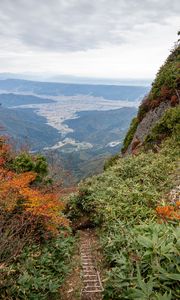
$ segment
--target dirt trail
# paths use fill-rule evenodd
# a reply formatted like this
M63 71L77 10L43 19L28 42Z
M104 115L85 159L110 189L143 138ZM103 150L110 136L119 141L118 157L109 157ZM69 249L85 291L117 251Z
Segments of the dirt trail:
M102 293L103 289L101 279L101 253L99 247L98 239L96 235L94 230L86 229L78 232L79 239L78 243L79 243L75 253L72 260L74 267L70 275L67 279L61 290L61 299L66 300L102 300Z

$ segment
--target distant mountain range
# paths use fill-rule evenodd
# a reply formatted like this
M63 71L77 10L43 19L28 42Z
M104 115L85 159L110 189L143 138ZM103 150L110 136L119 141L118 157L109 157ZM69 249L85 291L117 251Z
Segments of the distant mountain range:
M70 171L76 180L101 171L105 160L109 156L116 153L121 147L122 142L130 122L137 112L137 104L148 91L148 87L138 86L127 86L74 84L39 82L15 79L0 80L0 125L4 127L3 133L9 134L14 140L18 147L25 144L29 146L30 150L42 152L48 157L53 155L59 160L66 170Z
M109 100L124 100L133 101L139 99L148 91L149 87L139 86L129 86L107 85L80 84L57 83L51 82L40 82L23 80L15 79L7 79L5 80L0 80L0 91L4 91L20 93L26 92L41 95L45 95L58 96L62 95L66 96L83 95L90 95L96 97L102 97Z
M151 78L147 79L141 78L143 79L137 79L131 78L125 79L119 78L99 78L85 77L69 75L56 74L38 73L21 73L23 74L17 73L0 73L0 80L11 79L15 79L28 80L44 82L58 82L63 83L86 84L90 84L95 85L99 84L106 85L118 85L139 86L150 86L152 80Z

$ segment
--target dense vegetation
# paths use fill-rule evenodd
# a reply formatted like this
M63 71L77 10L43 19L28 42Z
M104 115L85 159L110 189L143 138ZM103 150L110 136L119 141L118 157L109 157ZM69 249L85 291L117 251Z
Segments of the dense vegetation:
M168 193L176 184L176 175L177 161L179 153L179 148L175 137L172 137L164 143L158 154L151 151L134 156L119 159L114 166L110 167L101 175L87 180L81 184L79 195L71 199L70 208L70 215L72 219L76 219L85 214L90 217L91 223L100 226L100 237L108 270L107 274L104 299L177 299L180 297L178 281L180 279L178 266L179 260L179 232L177 227L180 216L179 207L180 203L170 200Z
M62 283L66 274L69 270L70 254L72 250L73 240L70 234L69 224L63 213L64 204L60 198L60 192L56 187L52 185L52 181L47 177L48 171L48 166L43 156L33 156L26 152L22 153L14 153L11 148L6 138L0 136L0 237L0 243L1 247L0 252L0 291L1 299L51 299L55 299L58 290Z
M126 152L126 151L132 140L134 135L131 133L135 133L136 129L138 125L149 111L154 109L159 106L163 102L169 102L172 107L176 106L180 101L180 46L178 41L174 48L162 67L160 69L152 85L152 88L149 94L145 98L139 108L139 110L136 118L131 125L124 140L124 144L121 152Z
M117 155L106 162L103 174L90 178L81 183L78 195L71 198L69 204L69 216L74 222L83 221L82 216L86 215L90 224L99 228L99 234L105 259L105 267L107 271L105 281L104 299L111 300L125 299L158 300L173 300L180 299L180 274L179 270L180 260L180 249L179 245L180 235L179 227L180 213L180 208L178 180L180 140L180 109L179 105L180 81L179 65L180 53L180 46L176 45L169 57L158 73L150 92L140 107L137 117L133 119L126 137L122 151L126 151L135 135L136 129L148 111L158 107L163 101L170 102L172 107L166 109L161 117L149 131L144 142L136 147L136 152L132 147L132 155L121 157Z
M165 138L172 135L176 136L177 139L180 139L180 134L179 136L180 128L180 106L178 107L169 109L165 112L163 116L155 125L150 133L151 134L148 134L145 140L145 144L151 144L158 143Z

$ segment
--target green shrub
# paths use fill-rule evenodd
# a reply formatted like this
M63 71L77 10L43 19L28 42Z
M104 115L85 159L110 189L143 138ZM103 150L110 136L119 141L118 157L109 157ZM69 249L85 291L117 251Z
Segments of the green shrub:
M128 148L128 147L130 144L133 138L136 131L137 127L139 123L137 118L134 118L131 123L130 126L130 127L126 135L124 140L122 149L121 150L123 154Z
M164 85L165 86L170 90L173 90L177 88L178 86L178 80L180 77L180 71L178 65L180 61L180 46L178 45L176 45L169 56L164 64L160 69L152 86L151 95L152 98L155 98L161 95L161 89Z
M151 131L151 133L147 136L145 140L145 144L158 142L160 140L165 137L171 136L172 135L178 140L180 137L180 106L176 106L178 107L168 109L164 114L161 119L157 122Z
M165 295L168 290L168 294L172 295L170 299L175 299L180 296L178 288L180 288L178 281L180 278L178 267L180 261L178 255L178 241L180 237L180 230L167 224L158 224L153 222L136 226L129 230L119 222L118 227L114 223L114 228L119 228L112 232L109 230L103 238L102 242L106 256L110 259L111 265L113 261L113 266L109 275L108 283L106 287L104 299L153 299L160 299L156 298ZM118 249L122 249L119 253Z
M156 107L159 106L160 103L164 101L171 101L171 97L173 96L177 96L177 92L180 88L179 83L180 85L180 70L179 66L180 62L180 48L179 44L177 44L169 56L164 64L160 69L158 72L154 81L152 84L152 88L149 94L146 98L142 103L139 108L137 117L139 122L144 118L147 112Z
M73 248L73 241L72 237L65 237L67 232L62 233L58 237L51 240L40 246L35 244L30 247L26 247L18 259L12 264L0 269L1 275L0 289L1 299L23 299L32 300L55 299L58 294L58 289L62 284L66 275L70 270L71 253Z
M12 168L15 172L20 173L32 171L36 172L39 175L38 178L40 180L45 176L48 174L48 165L46 160L44 156L40 155L35 155L33 156L26 152L22 152L13 159L11 165Z

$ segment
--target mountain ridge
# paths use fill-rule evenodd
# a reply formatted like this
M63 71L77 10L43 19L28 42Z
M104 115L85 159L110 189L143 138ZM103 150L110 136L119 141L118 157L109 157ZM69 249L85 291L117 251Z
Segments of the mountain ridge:
M103 97L109 100L127 100L131 101L140 97L140 92L142 96L147 92L149 88L143 86L109 85L97 84L99 85L91 84L60 83L50 82L39 82L27 80L9 79L0 80L0 90L8 90L12 92L22 92L27 91L36 93L40 95L51 95L55 96L63 95L68 96L84 94L88 95L88 94L92 95L96 97Z

